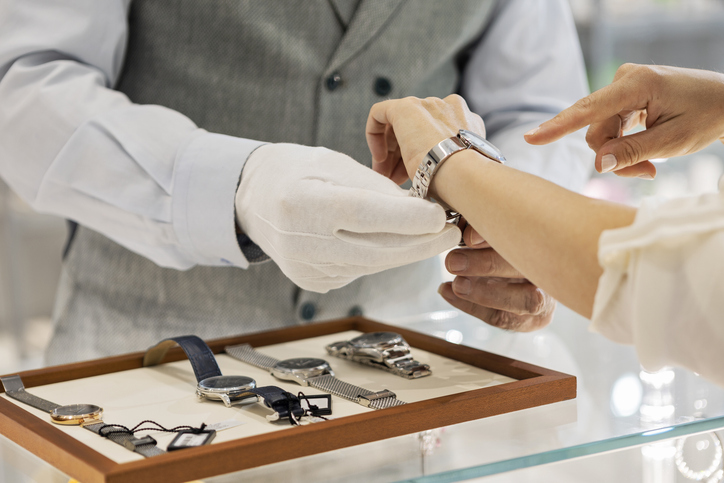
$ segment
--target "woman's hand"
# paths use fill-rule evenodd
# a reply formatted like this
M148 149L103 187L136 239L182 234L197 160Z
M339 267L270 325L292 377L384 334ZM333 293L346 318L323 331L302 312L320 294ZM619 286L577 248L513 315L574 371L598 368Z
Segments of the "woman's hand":
M617 70L613 83L578 101L552 119L526 134L525 139L532 144L547 144L588 125L587 142L596 153L595 167L600 172L614 171L619 176L653 179L657 169L647 160L693 153L724 137L724 75L709 71L660 66L625 64ZM647 130L629 135L623 134L640 123Z
M413 97L383 101L372 106L366 126L366 137L372 156L372 169L390 178L399 185L409 178L413 178L420 163L429 150L444 139L457 135L459 129L466 129L484 136L486 131L481 117L470 111L464 99L454 94L443 99L435 98L420 99Z

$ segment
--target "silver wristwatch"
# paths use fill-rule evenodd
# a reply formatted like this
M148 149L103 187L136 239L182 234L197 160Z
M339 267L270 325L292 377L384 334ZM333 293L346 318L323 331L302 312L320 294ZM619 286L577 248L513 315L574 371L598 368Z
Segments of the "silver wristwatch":
M325 360L316 358L296 358L280 360L265 355L257 351L248 344L237 345L225 347L225 352L232 357L268 371L275 377L281 380L295 382L303 386L313 387L373 409L382 409L407 404L397 399L395 394L387 389L376 392L347 383L336 378L330 366Z
M391 332L373 332L364 334L347 341L341 341L326 346L326 350L330 355L350 360L380 369L410 379L420 378L432 374L430 366L417 361L411 356L409 344L398 334Z
M480 135L466 130L460 129L457 136L451 137L440 142L429 151L419 166L412 181L412 186L409 192L410 196L426 199L428 195L428 190L435 173L448 158L459 151L471 148L491 160L504 164L506 160L498 148L493 145ZM448 219L452 218L449 213Z

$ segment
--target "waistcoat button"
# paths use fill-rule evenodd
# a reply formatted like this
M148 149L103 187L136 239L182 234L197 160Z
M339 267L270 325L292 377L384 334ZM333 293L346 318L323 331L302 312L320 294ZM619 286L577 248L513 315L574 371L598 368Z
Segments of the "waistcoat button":
M340 74L337 72L333 72L326 80L326 86L329 91L333 91L338 87L340 86L342 82L342 78Z
M389 94L392 89L392 85L389 79L384 77L380 77L375 80L374 86L374 90L377 94L381 96L385 96Z
M316 306L311 302L306 302L301 306L300 311L300 316L303 320L308 321L312 320L316 313Z
M361 307L357 305L355 306L354 306L349 310L348 315L350 317L362 316L363 315L363 311Z

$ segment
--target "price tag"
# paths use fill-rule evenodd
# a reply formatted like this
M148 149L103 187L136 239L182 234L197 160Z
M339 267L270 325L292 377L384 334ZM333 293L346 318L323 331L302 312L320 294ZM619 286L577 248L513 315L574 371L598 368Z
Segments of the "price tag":
M196 431L185 430L178 433L168 446L167 451L172 451L200 446L208 444L213 440L216 434L216 430L205 430L200 432Z

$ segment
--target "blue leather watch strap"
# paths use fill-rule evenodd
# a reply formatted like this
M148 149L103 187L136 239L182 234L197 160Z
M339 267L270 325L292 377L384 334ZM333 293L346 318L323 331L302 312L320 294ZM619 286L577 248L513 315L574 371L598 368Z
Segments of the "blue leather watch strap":
M198 382L210 377L222 375L214 355L210 349L203 340L194 335L181 336L165 339L147 350L143 360L143 366L146 367L160 364L168 351L173 346L178 345L184 350L191 364Z

